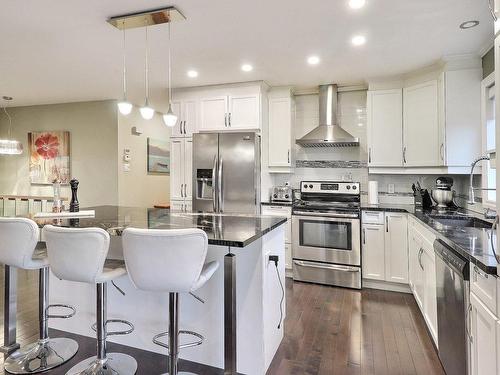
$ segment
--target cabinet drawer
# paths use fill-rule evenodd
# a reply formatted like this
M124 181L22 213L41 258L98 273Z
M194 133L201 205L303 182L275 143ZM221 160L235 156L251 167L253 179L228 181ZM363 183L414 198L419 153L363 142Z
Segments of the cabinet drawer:
M362 223L367 224L379 224L383 225L384 223L384 212L380 211L363 211L362 214Z
M264 215L286 217L288 218L285 231L285 243L291 243L291 207L287 206L271 206L263 205L261 211L263 216Z
M497 313L497 279L494 275L490 275L479 269L478 267L471 263L470 266L470 287L471 289L484 305L488 307L496 316Z

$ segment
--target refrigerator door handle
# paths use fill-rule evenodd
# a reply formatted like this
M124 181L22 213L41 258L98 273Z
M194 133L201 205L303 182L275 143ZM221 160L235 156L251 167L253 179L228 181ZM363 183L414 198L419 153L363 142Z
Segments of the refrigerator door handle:
M215 155L214 158L212 172L212 190L213 210L215 212L217 212L217 201L218 197L217 190L217 175L216 177L217 169L217 155Z
M218 173L218 187L217 185L218 193L218 209L219 213L224 211L224 206L223 187L224 189L223 182L223 162L222 158L219 158Z

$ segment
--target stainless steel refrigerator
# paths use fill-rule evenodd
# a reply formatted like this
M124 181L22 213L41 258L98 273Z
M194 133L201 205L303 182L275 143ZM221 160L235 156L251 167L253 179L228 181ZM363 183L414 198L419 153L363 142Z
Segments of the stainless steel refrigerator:
M260 210L260 136L254 133L203 133L193 134L193 211L229 213L237 213L258 214Z

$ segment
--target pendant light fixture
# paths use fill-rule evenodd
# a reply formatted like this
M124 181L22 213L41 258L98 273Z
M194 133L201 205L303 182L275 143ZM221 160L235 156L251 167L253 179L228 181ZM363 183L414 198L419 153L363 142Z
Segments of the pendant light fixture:
M145 102L144 106L140 108L140 112L143 119L148 120L152 119L154 115L155 111L150 105L149 100L149 53L148 32L148 28L146 25L145 29L146 43L145 66Z
M132 110L132 104L127 100L126 73L126 42L125 29L122 29L123 37L123 97L122 101L118 102L118 108L120 113L125 116L130 114Z
M174 113L172 109L172 92L171 69L171 24L169 21L168 26L168 83L167 81L168 87L168 97L169 105L167 113L163 115L163 120L165 124L169 127L173 127L176 125L178 117Z
M0 155L18 155L23 153L23 147L21 142L12 139L11 135L12 129L12 119L6 108L5 104L3 107L3 111L7 117L9 122L8 139L0 139ZM11 101L13 97L3 96L4 101Z

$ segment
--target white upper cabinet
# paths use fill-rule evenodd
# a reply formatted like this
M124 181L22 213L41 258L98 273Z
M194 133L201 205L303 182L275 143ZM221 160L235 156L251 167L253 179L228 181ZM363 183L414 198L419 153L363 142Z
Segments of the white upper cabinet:
M200 100L201 110L200 116L201 120L200 125L200 130L223 130L227 128L228 120L227 116L228 112L229 105L228 104L229 100L228 96L218 96L207 98L203 98Z
M184 101L176 101L172 102L172 109L178 117L178 119L175 125L172 129L171 137L191 137L193 133L197 132L197 104L196 100L188 100Z
M385 280L390 282L401 283L408 283L408 251L407 228L407 215L403 213L395 213L385 212L385 219L386 220L385 227Z
M402 142L403 138L402 131L402 89L394 89L392 90L383 90L369 91L367 98L367 110L368 148L369 158L368 162L369 166L384 167L400 167L403 165L402 150Z
M292 165L292 152L294 139L293 134L293 129L295 110L294 102L291 90L281 90L277 92L271 92L269 95L269 128L268 147L269 157L268 164L271 168L276 167L277 170L282 167L290 169Z
M260 94L255 94L251 95L238 95L230 96L229 98L228 127L232 129L246 129L251 130L260 128Z
M405 88L403 91L403 125L404 132L403 139L403 162L405 166L413 167L436 166L443 165L444 157L444 145L440 140L438 101L438 80L433 80L424 83Z

